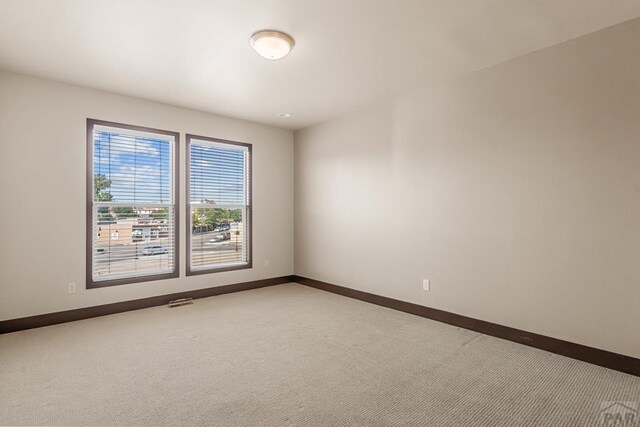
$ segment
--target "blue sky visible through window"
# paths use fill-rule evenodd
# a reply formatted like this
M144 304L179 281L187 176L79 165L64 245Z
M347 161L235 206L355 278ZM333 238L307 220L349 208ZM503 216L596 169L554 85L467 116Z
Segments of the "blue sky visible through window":
M111 182L111 186L103 191L112 194L112 202L129 202L137 204L143 203L171 203L171 187L172 183L171 166L171 142L165 140L132 136L123 133L96 131L94 135L94 175L102 175Z

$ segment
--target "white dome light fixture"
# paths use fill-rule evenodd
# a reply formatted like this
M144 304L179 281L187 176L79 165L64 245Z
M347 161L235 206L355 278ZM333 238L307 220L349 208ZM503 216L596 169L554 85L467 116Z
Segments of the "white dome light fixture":
M250 39L250 43L257 53L263 57L270 60L277 60L284 57L293 49L295 42L293 38L287 34L276 30L262 30L253 34Z

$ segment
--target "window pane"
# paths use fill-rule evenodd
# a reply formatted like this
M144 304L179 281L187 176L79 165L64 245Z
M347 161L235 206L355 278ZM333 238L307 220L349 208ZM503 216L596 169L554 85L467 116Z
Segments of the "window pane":
M191 213L191 265L192 269L218 267L246 262L247 258L246 248L244 235L246 212L245 208L232 209L214 208L192 208Z
M95 281L145 275L168 273L173 272L174 228L174 207L148 207L120 206L116 207L94 206L93 216L94 232L93 257L93 277Z
M172 142L168 140L132 135L128 135L123 132L95 129L94 134L94 202L115 202L136 204L141 203L172 203L172 154L171 150Z
M191 201L198 203L211 203L219 205L245 205L245 169L247 150L234 147L228 148L222 148L217 145L203 145L192 142L190 150L190 169Z

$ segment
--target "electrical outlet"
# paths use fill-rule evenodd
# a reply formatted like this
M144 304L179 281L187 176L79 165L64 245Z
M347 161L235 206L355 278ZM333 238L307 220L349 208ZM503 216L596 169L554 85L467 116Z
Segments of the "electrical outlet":
M264 268L269 268L270 266L270 261L268 260L264 260Z
M74 282L69 282L68 285L68 293L71 294L76 293L76 283Z
M430 280L426 279L423 279L423 290L426 291L430 291Z

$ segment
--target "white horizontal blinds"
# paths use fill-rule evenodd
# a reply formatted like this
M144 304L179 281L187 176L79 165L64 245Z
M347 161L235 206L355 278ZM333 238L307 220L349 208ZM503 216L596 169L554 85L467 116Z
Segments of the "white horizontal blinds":
M173 170L175 144L174 137L111 127L95 126L93 134L93 166L94 178L92 266L92 277L95 282L109 280L170 273L174 272L175 230L175 203Z
M190 153L190 224L191 233L190 265L193 270L198 270L228 267L248 263L248 228L249 196L248 192L249 152L245 146L191 139L189 147Z

